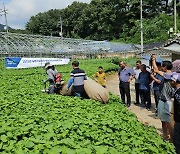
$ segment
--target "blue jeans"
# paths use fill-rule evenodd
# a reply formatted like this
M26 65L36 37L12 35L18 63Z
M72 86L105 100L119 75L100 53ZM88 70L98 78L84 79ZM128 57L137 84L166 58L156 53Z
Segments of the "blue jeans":
M81 97L81 94L76 92L72 94L74 95L73 96Z

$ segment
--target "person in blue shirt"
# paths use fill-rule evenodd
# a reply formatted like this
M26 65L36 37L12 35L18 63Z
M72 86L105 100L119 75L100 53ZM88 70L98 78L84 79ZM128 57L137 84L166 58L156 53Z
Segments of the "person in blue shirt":
M151 76L150 71L149 73L146 69L146 65L144 64L142 64L141 67L141 73L139 75L139 88L141 101L141 105L142 107L146 107L149 111L150 110L151 104L150 90Z
M133 78L134 78L135 74L134 70L126 66L126 63L123 61L121 61L120 64L120 68L118 72L119 82L119 87L121 98L123 103L125 104L125 94L127 98L127 107L130 107L131 103L130 87L130 83Z

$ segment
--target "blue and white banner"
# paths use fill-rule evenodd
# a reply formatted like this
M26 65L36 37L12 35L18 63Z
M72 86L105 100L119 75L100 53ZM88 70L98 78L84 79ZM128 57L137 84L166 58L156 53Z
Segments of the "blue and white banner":
M5 57L5 62L6 68L27 68L38 67L42 67L44 66L46 62L50 62L53 65L61 65L68 64L70 60L70 59L54 58L27 58L11 57L7 57L6 59Z

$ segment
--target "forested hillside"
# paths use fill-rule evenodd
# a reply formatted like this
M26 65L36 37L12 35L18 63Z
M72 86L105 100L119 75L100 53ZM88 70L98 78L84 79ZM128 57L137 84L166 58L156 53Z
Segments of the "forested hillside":
M64 9L60 10L49 10L48 12L40 13L36 15L31 17L29 21L26 25L26 30L27 30L34 34L51 35L55 36L59 36L60 28L60 16L62 17L63 23L63 36L65 37L78 38L98 40L111 40L124 42L139 43L140 41L140 4L139 0L92 0L90 4L75 2L70 5ZM158 42L169 39L168 31L170 27L173 27L173 2L166 0L143 0L143 14L144 36L144 43L154 42ZM180 13L180 4L179 0L177 0L177 13ZM176 22L178 23L178 29L180 29L180 22ZM180 19L177 20L180 21Z

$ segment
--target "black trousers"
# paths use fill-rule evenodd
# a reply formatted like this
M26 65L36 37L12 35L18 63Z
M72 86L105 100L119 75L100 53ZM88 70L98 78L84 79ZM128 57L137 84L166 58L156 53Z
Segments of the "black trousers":
M139 103L139 99L140 95L139 90L139 83L135 83L135 87L136 97L136 103Z
M140 93L141 103L142 106L150 109L151 107L151 100L150 93L150 89L148 90L144 90L140 89Z
M160 91L158 90L154 90L154 96L156 107L157 108L158 108L158 104L160 97Z
M125 94L127 98L127 105L129 105L130 107L131 103L130 88L130 83L128 82L120 82L119 87L121 98L124 104L125 102Z
M48 93L50 94L54 94L55 92L55 87L54 83L50 83L48 90L49 90Z

